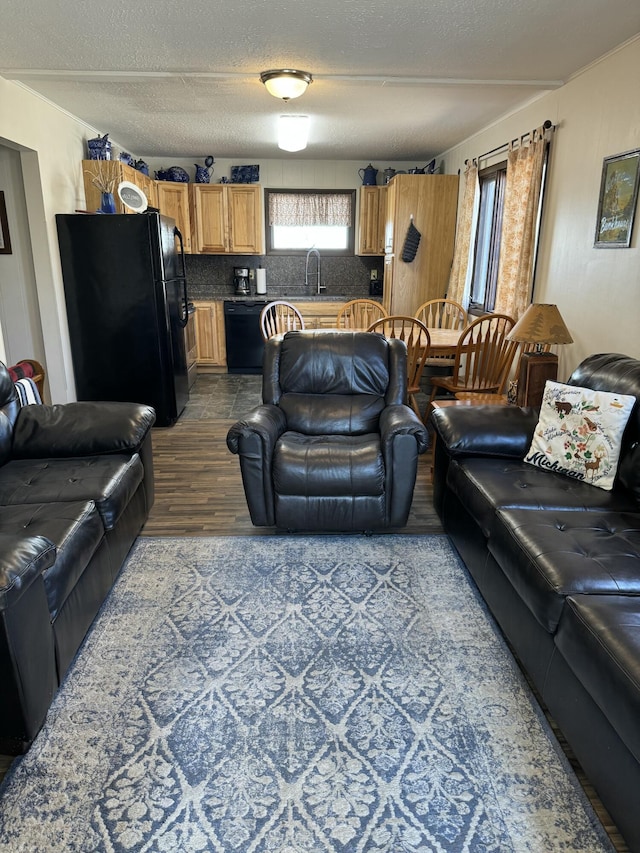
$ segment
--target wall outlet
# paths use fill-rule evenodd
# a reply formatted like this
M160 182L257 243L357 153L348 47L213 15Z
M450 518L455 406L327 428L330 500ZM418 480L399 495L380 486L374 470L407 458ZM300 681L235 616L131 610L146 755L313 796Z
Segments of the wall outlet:
M376 269L372 269L371 271L370 269L370 281L377 281L378 279L378 272Z

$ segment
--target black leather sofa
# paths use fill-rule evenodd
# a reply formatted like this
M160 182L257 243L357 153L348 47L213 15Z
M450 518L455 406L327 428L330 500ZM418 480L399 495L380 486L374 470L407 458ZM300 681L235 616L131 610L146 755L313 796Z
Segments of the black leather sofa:
M38 733L54 695L120 569L153 504L154 492L151 433L156 414L151 407L129 403L83 402L49 406L35 405L20 407L15 387L6 367L0 363L0 753L9 754L24 752Z
M239 455L244 488L253 525L295 530L332 531L365 531L402 527L407 524L417 472L418 455L427 449L428 434L422 422L407 404L407 354L405 342L366 332L317 330L291 331L271 338L266 342L263 369L263 403L231 428L226 441L231 452Z
M538 420L538 411L511 406L443 407L433 411L429 422L434 431L434 503L445 528L505 635L632 850L640 851L640 476L640 405L636 402L625 430L616 481L611 492L523 462ZM623 355L607 353L588 357L573 373L568 384L640 397L640 361Z

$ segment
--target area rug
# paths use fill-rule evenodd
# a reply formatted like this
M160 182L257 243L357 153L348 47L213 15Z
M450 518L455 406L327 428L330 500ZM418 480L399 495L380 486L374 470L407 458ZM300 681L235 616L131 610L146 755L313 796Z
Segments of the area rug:
M0 849L33 853L240 851L244 853L390 853L608 851L612 848L506 646L445 536L376 536L140 539L54 702L45 727L26 756L15 763L0 789Z

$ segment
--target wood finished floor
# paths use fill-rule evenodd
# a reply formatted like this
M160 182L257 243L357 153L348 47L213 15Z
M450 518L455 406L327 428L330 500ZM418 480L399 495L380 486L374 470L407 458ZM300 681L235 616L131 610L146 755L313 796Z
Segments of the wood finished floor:
M238 460L226 447L226 435L230 426L260 402L260 376L206 374L198 377L185 412L173 427L166 429L154 429L152 437L156 488L155 503L141 536L155 536L278 535L275 530L253 527L250 521L243 490ZM430 457L428 453L420 457L418 474L409 521L402 534L438 534L444 532L432 505ZM550 723L608 834L617 853L630 852L551 718ZM11 757L0 756L0 780L11 764Z

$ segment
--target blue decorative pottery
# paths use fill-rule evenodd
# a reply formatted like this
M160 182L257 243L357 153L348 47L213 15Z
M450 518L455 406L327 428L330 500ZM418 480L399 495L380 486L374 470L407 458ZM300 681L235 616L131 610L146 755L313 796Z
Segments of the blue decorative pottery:
M156 180L189 183L189 175L184 168L177 166L173 166L166 169L162 169L155 172L155 176Z
M213 156L206 156L204 166L198 164L194 164L196 169L195 176L195 182L209 184L211 175L214 171L212 167L214 162L215 162Z
M135 169L148 176L149 174L149 167L147 163L141 159L135 161L134 166Z
M103 136L87 140L88 151L90 160L111 160L111 143L108 137L108 133Z
M126 152L121 152L119 156L119 160L129 166L133 167L135 162L133 156Z
M172 166L167 169L168 180L176 182L182 182L189 183L189 176L185 169L181 167L177 166Z
M115 214L116 210L115 201L113 193L109 192L102 192L101 197L101 201L100 212L106 214Z

